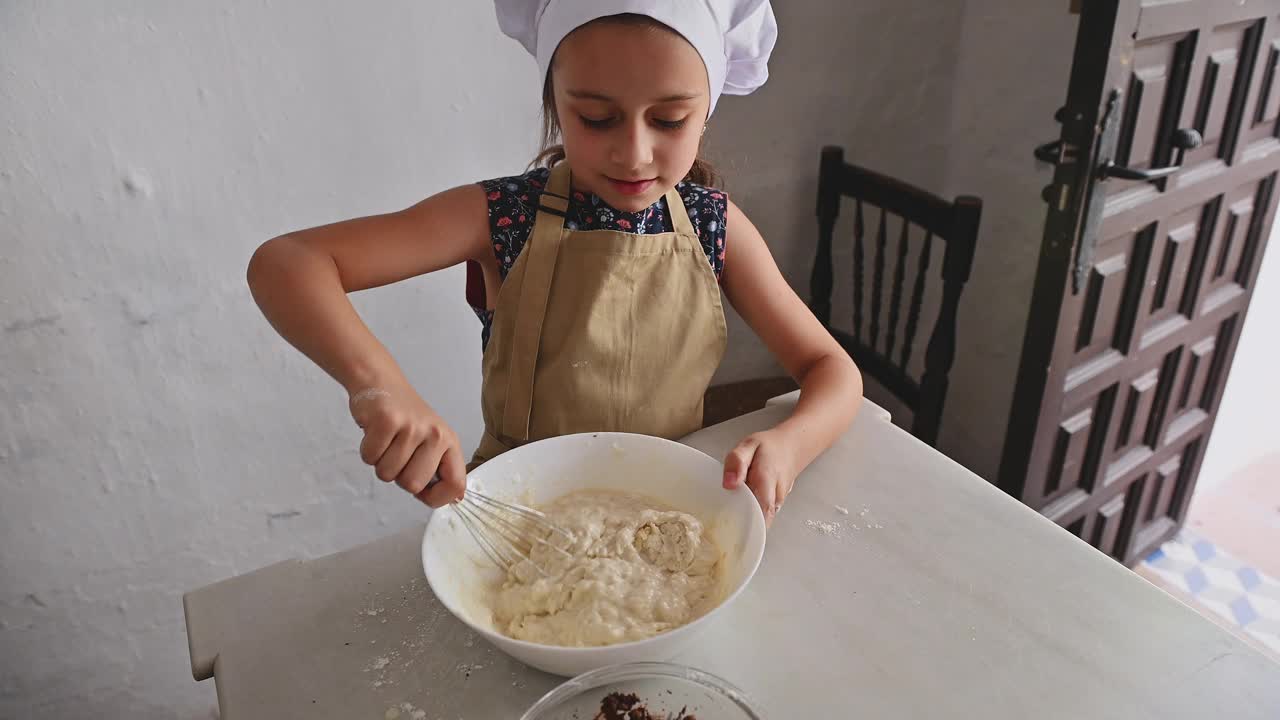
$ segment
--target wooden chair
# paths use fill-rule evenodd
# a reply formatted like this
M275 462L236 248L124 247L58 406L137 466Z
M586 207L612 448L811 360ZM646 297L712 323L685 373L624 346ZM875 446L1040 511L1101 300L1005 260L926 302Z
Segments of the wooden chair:
M887 176L845 162L842 148L829 146L822 150L817 205L819 224L818 248L811 278L811 310L855 360L861 369L904 403L913 413L911 432L924 442L935 446L956 345L956 315L961 292L970 274L982 207L981 199L964 195L951 202ZM852 334L831 327L833 277L832 250L834 229L844 196L854 199L853 238L853 300ZM919 381L910 376L908 369L915 343L934 239L945 242L940 274L942 287L937 319L924 352L923 372ZM897 332L900 323L904 286L912 235L924 235L916 255L914 278L900 347ZM864 311L865 245L874 244L869 313ZM896 253L890 298L883 304L886 256L890 252ZM896 248L890 249L888 216L897 216L900 227ZM879 210L871 238L865 233L874 208ZM869 323L864 336L864 319Z

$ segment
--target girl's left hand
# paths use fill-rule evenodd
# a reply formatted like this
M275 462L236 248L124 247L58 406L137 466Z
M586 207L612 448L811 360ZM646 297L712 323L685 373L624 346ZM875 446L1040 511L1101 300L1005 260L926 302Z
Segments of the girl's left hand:
M734 489L744 481L756 497L764 514L766 527L770 526L776 514L781 508L795 481L798 471L791 446L776 428L753 434L742 441L726 458L723 484L726 489Z

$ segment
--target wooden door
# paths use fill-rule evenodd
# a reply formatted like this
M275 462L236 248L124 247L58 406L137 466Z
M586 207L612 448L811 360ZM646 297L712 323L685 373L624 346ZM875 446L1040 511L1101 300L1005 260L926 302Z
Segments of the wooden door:
M1080 22L1060 141L1037 149L1037 156L1056 165L1053 181L1043 192L1049 209L999 481L1002 488L1118 560L1132 565L1173 534L1183 521L1276 209L1275 180L1280 163L1278 66L1280 62L1280 0L1084 0Z

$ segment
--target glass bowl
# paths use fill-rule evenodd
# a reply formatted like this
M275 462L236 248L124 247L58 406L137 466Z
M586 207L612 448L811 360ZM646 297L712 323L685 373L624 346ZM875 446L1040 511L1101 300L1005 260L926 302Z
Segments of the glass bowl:
M579 675L551 691L526 711L520 720L591 720L598 717L607 698L613 696L614 700L634 696L653 718L678 720L686 716L693 716L700 720L763 720L763 713L743 692L724 679L694 668L666 662L640 662L605 667ZM645 717L633 709L631 715L619 714L613 717Z

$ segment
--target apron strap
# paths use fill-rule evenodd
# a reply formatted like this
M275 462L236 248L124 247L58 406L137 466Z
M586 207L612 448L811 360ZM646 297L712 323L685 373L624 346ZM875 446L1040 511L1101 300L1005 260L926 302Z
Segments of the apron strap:
M559 249L562 241L564 220L569 204L570 175L568 163L563 161L552 169L548 182L540 198L539 207L530 241L523 251L528 254L519 300L512 344L504 411L500 433L504 438L521 442L528 441L535 374L544 319Z
M698 235L690 220L682 198L677 190L673 187L664 195L672 223L672 231L697 239Z

